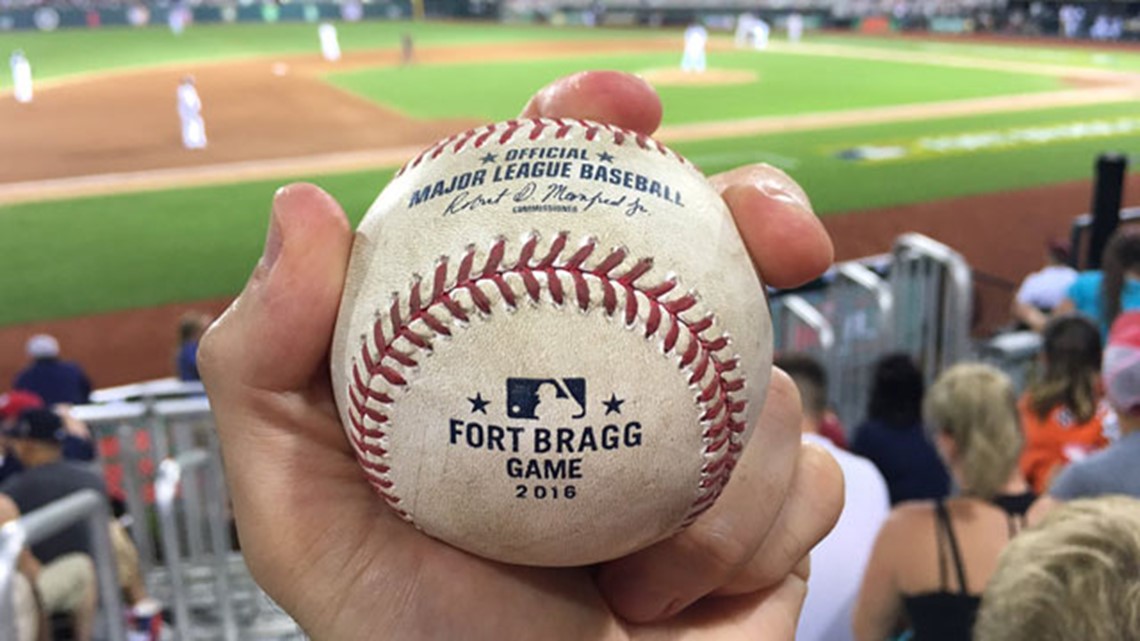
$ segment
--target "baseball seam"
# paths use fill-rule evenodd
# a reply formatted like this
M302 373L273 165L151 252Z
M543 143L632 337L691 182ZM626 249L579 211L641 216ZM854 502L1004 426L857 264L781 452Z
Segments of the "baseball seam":
M746 424L740 419L748 402L736 396L745 386L745 377L737 369L738 359L728 352L729 336L710 331L716 320L712 313L695 319L696 293L677 293L678 282L671 276L650 287L640 282L653 265L651 258L630 261L627 249L615 248L590 267L584 266L597 252L597 240L590 238L566 257L569 233L564 231L554 238L544 257L536 259L539 241L537 233L528 234L513 264L504 264L507 241L500 237L494 241L481 267L476 269L477 248L468 245L451 280L448 256L441 257L434 268L428 297L424 299L421 277L415 277L405 302L395 295L387 313L379 312L352 365L352 378L348 385L350 437L371 486L404 519L415 521L400 505L401 500L392 481L384 442L391 425L385 407L395 403L395 390L410 386L406 370L418 367L417 359L430 353L432 339L453 335L452 322L463 328L475 315L492 316L495 295L509 311L517 310L520 303L553 303L556 307L573 306L584 313L600 308L608 318L620 320L625 328L641 330L646 340L658 340L663 356L675 356L689 386L694 388L701 414L704 463L697 494L682 524L689 524L711 506L723 488L739 456Z
M580 119L554 119L532 118L528 119L515 119L470 129L442 140L424 150L397 171L397 176L428 161L434 160L448 152L455 154L467 147L481 148L490 143L504 146L517 136L524 136L531 141L538 140L546 130L553 131L552 138L558 140L570 139L574 134L581 134L586 141L593 141L603 134L610 136L612 145L622 146L631 141L643 150L657 152L664 156L673 158L685 166L692 167L691 163L675 151L643 133L635 132L609 124L592 122Z

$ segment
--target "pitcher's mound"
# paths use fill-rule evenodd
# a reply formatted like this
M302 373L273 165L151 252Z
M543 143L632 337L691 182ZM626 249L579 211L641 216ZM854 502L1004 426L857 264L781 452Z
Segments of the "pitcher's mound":
M654 86L696 86L749 84L757 81L759 76L756 72L748 70L724 69L708 69L703 72L687 72L674 68L658 68L641 71L639 75Z

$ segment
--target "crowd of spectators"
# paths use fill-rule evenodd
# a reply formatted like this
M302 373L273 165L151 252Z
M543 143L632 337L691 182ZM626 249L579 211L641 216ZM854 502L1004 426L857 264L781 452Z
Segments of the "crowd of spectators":
M1006 374L985 364L961 363L943 372L927 390L919 366L905 354L889 354L876 363L864 420L848 432L851 452L819 436L818 426L828 415L826 374L819 363L804 355L783 355L778 361L798 385L804 407L804 438L833 451L845 472L848 502L837 526L813 552L813 569L819 569L822 588L812 581L800 629L811 639L882 641L890 639L999 641L1140 638L1140 397L1140 227L1123 226L1107 242L1102 269L1080 272L1070 268L1066 246L1049 242L1045 267L1026 278L1012 307L1015 320L1041 335L1041 351L1031 378L1019 394ZM880 499L884 484L889 492L891 511L886 515ZM824 636L810 631L827 626Z
M58 9L77 9L81 10L104 9L122 9L141 6L152 7L195 6L225 6L255 4L250 0L193 0L189 2L182 0L159 0L144 2L137 0L0 0L0 11L10 9L33 9L41 7L50 7Z
M1036 380L1019 398L1008 376L986 364L963 363L948 369L927 391L915 364L902 354L885 356L876 368L875 386L899 386L896 407L884 408L881 399L869 402L868 419L854 430L851 453L818 435L819 419L827 413L826 374L820 363L805 355L787 354L776 361L796 382L804 407L804 439L832 451L845 472L847 503L836 527L812 552L813 572L798 638L873 641L912 637L917 640L1118 639L1140 635L1140 573L1140 537L1129 531L1140 519L1140 399L1140 312L1125 312L1116 319L1101 366L1101 338L1093 322L1073 314L1052 319L1046 326L1045 365ZM923 482L913 481L923 469L931 472ZM891 488L889 515L884 488ZM922 462L899 469L901 462Z
M108 482L122 473L116 466L94 464L99 451L110 451L106 443L97 443L86 423L73 417L71 407L91 402L92 384L83 367L62 357L58 339L44 333L30 338L26 344L27 365L14 376L10 390L0 395L0 525L82 490L91 490L107 498L112 515L123 516L122 496L108 490ZM14 587L18 641L37 641L56 638L60 634L76 641L85 641L93 637L98 592L93 560L94 548L81 521L21 551ZM148 596L140 570L137 552L120 519L111 519L108 532L124 602L148 624L145 628L133 628L131 641L157 639L162 629L162 619L155 615L162 606ZM196 345L211 318L199 313L188 313L180 323L171 367L180 380L197 380Z
M1043 347L1037 376L1019 397L1007 376L987 365L963 363L946 370L928 390L919 367L906 353L887 354L875 365L864 420L848 432L840 426L827 400L827 373L820 363L806 355L784 354L776 362L793 380L802 399L802 440L828 450L844 472L846 505L833 531L812 551L812 572L796 638L806 640L887 640L910 632L917 639L1109 639L1140 630L1137 610L1124 607L1140 591L1140 577L1111 573L1140 556L1140 501L1119 496L1140 497L1140 310L1132 312L1128 292L1137 277L1128 259L1138 235L1125 229L1111 240L1104 272L1077 275L1044 312ZM89 463L97 455L89 430L69 414L70 405L88 402L92 386L81 366L63 359L56 339L42 334L27 341L28 362L0 403L0 523L84 488L107 495L106 484ZM81 527L72 527L22 552L15 587L22 632L48 629L64 620L74 639L89 639L98 594L89 544ZM144 588L131 540L115 521L111 534L125 602L150 611L156 607ZM197 379L196 346L210 318L190 313L181 320L171 366L182 380ZM1063 593L1072 607L1043 609L1033 590L1056 599ZM1070 302L1083 296L1095 317L1073 312ZM1097 325L1106 323L1112 328L1104 340Z

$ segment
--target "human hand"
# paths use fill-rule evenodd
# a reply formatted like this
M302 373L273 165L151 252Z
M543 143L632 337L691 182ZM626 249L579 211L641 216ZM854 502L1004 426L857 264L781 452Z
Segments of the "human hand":
M205 335L199 353L200 368L215 414L242 547L252 572L264 589L316 639L605 639L791 639L804 595L808 552L832 527L842 504L842 474L823 450L800 445L800 399L789 378L775 371L760 422L720 500L688 529L643 551L596 567L551 569L504 565L478 558L423 535L398 517L370 490L340 425L329 381L328 353L352 242L350 226L336 201L316 187L302 184L285 187L276 194L264 253L243 293ZM716 176L711 180L728 203L756 265L767 283L787 287L816 277L831 261L831 244L799 187L780 171L759 164ZM634 77L614 72L592 72L560 79L534 96L522 116L587 118L650 134L659 125L662 107L652 88Z
M53 410L61 419L65 432L70 435L80 439L88 441L92 440L92 435L88 425L74 416L71 404L60 403L53 406Z

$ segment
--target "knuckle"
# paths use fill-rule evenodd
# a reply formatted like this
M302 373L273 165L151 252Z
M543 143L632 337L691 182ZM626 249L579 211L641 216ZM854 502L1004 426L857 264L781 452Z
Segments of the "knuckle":
M738 528L734 519L713 516L700 519L686 530L687 549L690 554L695 557L706 573L717 576L726 577L734 575L749 563L755 551L755 547L747 535Z

